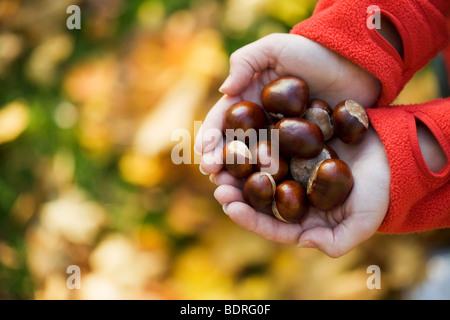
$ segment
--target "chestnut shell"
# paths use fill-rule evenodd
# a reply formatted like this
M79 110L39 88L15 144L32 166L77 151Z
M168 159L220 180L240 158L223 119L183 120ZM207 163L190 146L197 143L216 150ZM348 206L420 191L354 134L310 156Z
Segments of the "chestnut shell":
M352 100L345 100L336 105L332 117L336 136L345 143L350 144L358 144L363 138L365 133L368 129L369 125L369 120L366 112L363 106Z
M307 187L307 194L309 201L312 205L320 210L327 211L334 209L343 203L349 195L353 187L354 182L352 173L350 167L343 161L339 159L326 159L317 164L310 176Z
M247 146L244 142L234 140L226 144L223 150L223 163L228 172L233 176L238 179L242 179L250 175L253 171L252 156L250 151Z
M329 105L328 103L323 100L319 99L314 99L310 100L307 106L307 109L313 109L317 108L325 111L331 116L333 112L333 111Z
M242 101L236 103L231 106L226 110L224 118L223 127L224 133L228 135L226 131L230 129L233 130L242 129L245 133L247 130L252 129L257 130L265 128L268 122L266 115L263 108L257 104L249 101ZM239 134L236 138L240 138Z
M309 98L309 87L307 83L301 79L291 76L285 76L277 79L265 86L261 93L262 105L266 111L280 118L283 116L290 117L302 117L306 109Z
M300 222L307 212L308 206L305 188L299 183L293 180L285 180L278 185L275 192L275 197L272 206L273 214L280 220L289 223L296 223Z
M325 141L326 141L332 138L334 134L334 127L332 121L332 110L328 104L324 101L319 99L315 99L310 101L306 110L305 114L303 118L312 122L318 125L321 129L323 133Z
M339 158L336 152L329 146L325 145L323 149L320 154L316 157L309 159L294 157L291 158L289 167L292 178L306 188L310 177L313 170L318 163L324 160L333 158L337 159Z
M270 207L275 193L276 185L275 181L270 174L263 172L254 172L247 178L244 184L243 189L243 196L245 201L256 210L264 210Z
M287 156L295 156L303 158L312 158L318 156L321 152L324 146L324 138L321 128L314 123L301 118L284 118L277 123L274 128L279 130L279 148L282 153Z
M279 152L278 148L272 146L271 142L267 140L261 140L251 148L252 156L254 160L254 171L264 171L271 174L275 181L276 182L280 182L285 178L289 171L289 165L283 156Z

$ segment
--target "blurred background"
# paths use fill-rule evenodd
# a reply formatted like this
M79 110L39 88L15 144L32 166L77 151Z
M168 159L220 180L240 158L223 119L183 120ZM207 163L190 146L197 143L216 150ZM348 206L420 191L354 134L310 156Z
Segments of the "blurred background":
M316 0L58 0L0 0L0 299L371 299L450 298L448 282L450 232L445 230L409 235L376 235L343 257L332 259L317 251L269 242L240 228L229 220L213 197L214 185L199 172L197 164L173 165L170 151L177 142L170 139L175 129L185 128L194 138L194 120L201 121L219 97L218 89L228 73L228 58L233 51L269 33L288 32L293 25L312 14ZM417 74L398 99L399 103L423 102L439 97L439 74L431 64ZM68 30L66 8L73 3L81 8L81 30ZM381 270L381 290L369 290L366 285L368 265L378 265ZM68 265L78 265L81 271L81 289L69 290L66 283Z

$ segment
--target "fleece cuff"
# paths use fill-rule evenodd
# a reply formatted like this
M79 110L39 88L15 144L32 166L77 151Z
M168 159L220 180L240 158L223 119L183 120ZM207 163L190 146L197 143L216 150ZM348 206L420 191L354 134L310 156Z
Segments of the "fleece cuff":
M446 6L438 1L417 0L413 1L397 1L387 0L375 2L377 6L375 8L373 0L348 1L340 0L320 0L312 16L292 28L291 33L301 35L319 43L352 61L378 78L382 84L382 91L376 106L387 106L395 99L411 76L424 66L445 46L447 39L446 19L441 11ZM397 29L403 41L404 56L400 56L393 46L378 33L373 22L374 12L378 12L380 16L389 19Z
M417 137L416 120L420 121L426 125L436 138L445 154L450 160L450 123L446 120L450 111L450 99L441 99L426 104L407 106L395 106L367 110L372 125L382 140L389 162L391 172L390 205L386 216L378 231L385 233L409 233L450 227L450 165L448 160L443 170L437 173L431 172L423 158Z

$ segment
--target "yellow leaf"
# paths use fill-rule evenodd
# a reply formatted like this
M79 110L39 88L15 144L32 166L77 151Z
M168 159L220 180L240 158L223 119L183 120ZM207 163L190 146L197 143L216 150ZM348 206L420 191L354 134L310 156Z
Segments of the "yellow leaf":
M15 139L27 128L29 121L29 113L27 105L23 102L19 101L15 101L10 103L3 107L0 111L0 144L11 141Z
M183 75L165 94L155 107L143 120L141 125L137 130L133 144L136 150L140 153L153 157L165 152L173 146L172 136L175 130L192 128L195 114L199 106L208 93L209 81L204 77L193 75Z
M138 185L143 186L152 186L157 184L161 181L164 172L161 167L159 159L154 157L148 157L144 155L133 152L128 152L121 157L119 164L119 169L122 176L127 182Z

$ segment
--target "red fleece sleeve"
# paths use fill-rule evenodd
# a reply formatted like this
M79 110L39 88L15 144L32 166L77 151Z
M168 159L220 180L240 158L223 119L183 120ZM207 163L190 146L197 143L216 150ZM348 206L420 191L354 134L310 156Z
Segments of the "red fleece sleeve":
M368 0L323 0L318 3L312 16L292 28L291 33L304 36L321 44L347 58L371 73L382 82L382 91L377 106L385 106L391 103L414 74L425 65L440 51L444 48L447 42L447 33L445 13L450 8L450 1L446 0L427 1L423 0L403 1L384 0L380 1ZM404 52L403 59L397 52L372 26L373 10L377 6L380 16L390 20L398 30L403 42Z
M409 106L389 106L413 75L430 61L448 42L447 26L445 16L450 7L450 1L446 0L383 1L363 0L358 1L342 0L320 0L317 5L312 17L300 23L293 28L291 33L301 35L320 43L350 60L370 72L379 79L382 85L382 90L376 108L367 109L372 125L382 140L388 157L391 173L391 189L389 210L378 231L389 233L405 233L450 227L450 160L441 172L435 174L429 170L422 156L417 136L416 120L423 122L437 139L448 160L450 159L450 99L441 99L425 104ZM382 17L389 19L397 29L403 41L403 57L374 29L369 27L373 13L369 8L374 5L378 7Z
M379 230L380 232L393 233L405 233L450 227L450 164L448 160L444 169L437 173L430 171L422 155L417 136L416 120L420 121L426 125L436 138L448 159L450 159L450 98L436 100L425 104L406 106L395 106L367 110L373 126L379 135L384 145L389 161L391 172L390 204L388 212Z

